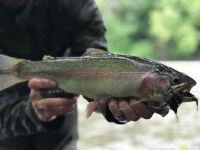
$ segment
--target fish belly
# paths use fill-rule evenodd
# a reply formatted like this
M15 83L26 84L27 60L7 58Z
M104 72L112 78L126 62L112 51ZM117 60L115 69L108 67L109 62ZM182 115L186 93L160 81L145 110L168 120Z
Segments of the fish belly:
M123 97L138 96L138 94L139 88L143 79L144 78L140 75L142 74L135 76L129 74L125 76L123 73L119 74L112 75L108 74L105 73L101 75L99 73L94 76L90 74L87 75L77 76L68 77L68 78L59 79L58 84L59 82L59 87L70 93L76 93L91 98L100 98L119 97Z

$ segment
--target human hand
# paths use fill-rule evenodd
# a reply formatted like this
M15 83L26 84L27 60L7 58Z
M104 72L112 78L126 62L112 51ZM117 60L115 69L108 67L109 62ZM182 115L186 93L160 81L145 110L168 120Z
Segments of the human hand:
M34 78L30 80L28 84L31 89L31 91L29 96L31 103L32 101L32 106L37 116L40 120L44 122L48 122L54 120L57 116L66 114L67 113L74 111L76 107L76 103L78 98L78 96L75 96L71 98L63 98L59 97L55 98L42 98L40 92L40 90L52 88L54 88L57 86L55 82L47 79Z
M96 101L96 103L95 110L104 114L105 116L108 107L110 111L115 119L119 121L125 123L131 121L136 121L140 119L140 118L149 119L153 116L154 113L157 113L163 116L165 116L168 112L169 111L168 108L157 108L149 106L135 98L128 98L124 99L116 99L104 100Z

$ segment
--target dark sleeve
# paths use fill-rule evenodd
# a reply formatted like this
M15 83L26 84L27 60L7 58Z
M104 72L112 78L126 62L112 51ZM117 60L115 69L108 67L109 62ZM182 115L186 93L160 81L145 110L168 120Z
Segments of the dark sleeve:
M102 18L98 9L94 1L95 0L81 0L82 4L81 6L80 4L80 10L77 16L77 24L74 36L71 47L71 54L79 56L80 55L88 48L97 48L105 50L107 49L107 42L105 36L106 29L103 22Z
M55 120L49 123L45 123L40 121L37 117L33 110L31 105L28 100L28 93L27 95L23 94L19 94L22 93L24 89L19 92L18 93L19 88L9 88L4 91L0 92L0 139L10 137L22 135L29 135L40 132L44 132L57 129L61 126L64 121L64 117L59 117ZM28 90L24 91L26 93L27 91Z

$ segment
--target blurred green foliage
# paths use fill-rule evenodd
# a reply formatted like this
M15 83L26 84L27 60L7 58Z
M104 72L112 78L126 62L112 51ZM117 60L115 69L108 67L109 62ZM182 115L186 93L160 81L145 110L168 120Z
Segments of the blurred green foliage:
M184 145L185 146L181 146L180 150L189 150L189 148L188 147Z
M100 9L107 28L107 35L109 50L115 53L134 55L147 57L155 59L196 59L200 58L200 10L200 0L186 1L188 0L119 0L96 0L97 4L98 4Z

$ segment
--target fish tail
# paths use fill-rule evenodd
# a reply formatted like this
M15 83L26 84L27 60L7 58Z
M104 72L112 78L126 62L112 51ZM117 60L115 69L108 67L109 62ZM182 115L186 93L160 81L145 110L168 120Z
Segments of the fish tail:
M15 58L0 54L0 91L1 91L9 87L18 83L22 82L22 79L17 78L15 75L16 65L23 59L19 59Z

